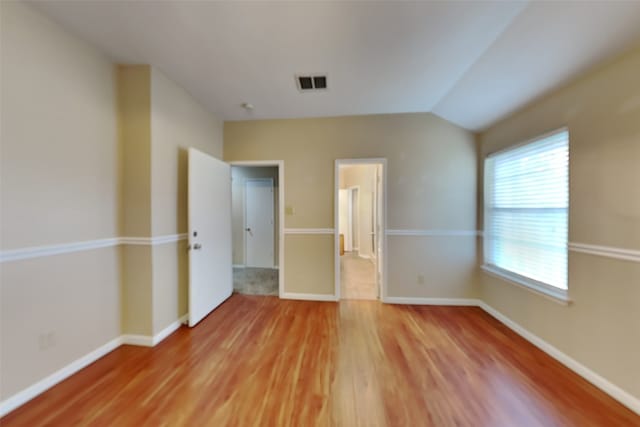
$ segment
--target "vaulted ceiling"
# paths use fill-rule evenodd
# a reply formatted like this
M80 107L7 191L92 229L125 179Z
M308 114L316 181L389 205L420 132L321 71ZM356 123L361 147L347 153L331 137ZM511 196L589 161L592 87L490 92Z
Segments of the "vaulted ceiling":
M118 63L150 63L186 89L204 105L225 120L310 117L409 112L431 112L470 130L481 130L594 65L640 42L640 1L545 2L501 1L401 2L203 2L174 1L57 1L31 2L75 34L98 46ZM329 90L302 93L297 89L293 75L327 73ZM256 106L250 111L241 107L245 101Z

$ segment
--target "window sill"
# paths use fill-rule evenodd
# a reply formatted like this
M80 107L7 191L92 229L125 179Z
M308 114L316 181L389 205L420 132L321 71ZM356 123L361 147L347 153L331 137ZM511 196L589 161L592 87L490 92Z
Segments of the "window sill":
M572 301L565 290L557 289L551 289L533 280L530 280L521 276L507 272L494 266L485 264L480 267L486 273L490 275L506 281L545 298L562 305L570 305Z

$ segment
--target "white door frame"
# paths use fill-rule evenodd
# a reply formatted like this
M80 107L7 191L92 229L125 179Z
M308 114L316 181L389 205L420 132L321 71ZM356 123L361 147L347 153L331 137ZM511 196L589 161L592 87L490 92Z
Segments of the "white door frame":
M228 163L232 166L261 167L267 167L269 166L278 168L278 226L278 264L279 298L283 298L284 292L285 265L284 250L284 202L285 198L284 183L284 160L262 160L260 161L231 161Z
M272 213L272 220L275 220L275 214L273 206L273 194L274 182L273 178L246 178L244 182L243 195L243 249L243 257L244 265L248 267L247 258L247 230L247 184L250 180L254 182L259 181L269 182L272 192L272 201L271 205ZM272 265L274 268L278 268L275 262L275 257L274 255ZM274 236L275 239L275 233ZM273 247L273 241L272 244Z
M387 229L387 158L356 158L354 159L336 159L334 173L334 282L335 286L334 291L336 299L340 300L341 277L340 276L340 260L339 215L339 203L340 175L339 177L340 166L351 165L361 165L366 164L381 165L382 172L382 217L381 229L382 239L382 257L381 270L382 270L379 293L381 302L386 302L387 298L387 266L388 260L386 228Z

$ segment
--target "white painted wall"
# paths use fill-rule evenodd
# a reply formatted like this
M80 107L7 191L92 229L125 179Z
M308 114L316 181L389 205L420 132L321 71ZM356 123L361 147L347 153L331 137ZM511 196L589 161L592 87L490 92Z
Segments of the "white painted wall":
M115 69L111 61L85 42L74 37L25 3L1 1L0 6L0 68L0 183L0 242L4 250L119 237L119 155ZM0 401L8 397L92 351L120 335L120 280L119 247L106 248L2 263L0 270ZM41 338L52 333L52 339L43 346Z

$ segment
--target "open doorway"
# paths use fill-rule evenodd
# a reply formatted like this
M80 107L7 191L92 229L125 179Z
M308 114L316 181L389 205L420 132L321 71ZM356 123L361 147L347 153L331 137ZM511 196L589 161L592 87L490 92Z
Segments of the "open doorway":
M335 182L336 262L336 295L341 299L355 299L374 300L383 298L385 287L384 279L385 245L385 159L341 159L336 161Z
M273 163L259 162L233 162L231 168L232 188L231 193L232 199L233 287L236 293L255 295L279 295L282 284L282 273L281 269L282 253L281 249L282 241L281 225L282 221L281 209L282 187L281 165L277 162Z

